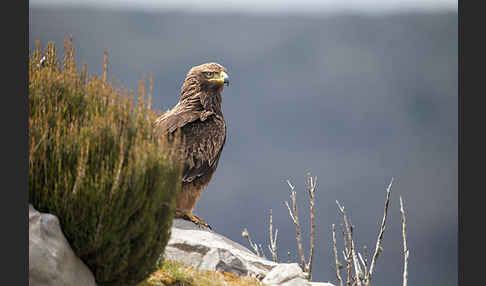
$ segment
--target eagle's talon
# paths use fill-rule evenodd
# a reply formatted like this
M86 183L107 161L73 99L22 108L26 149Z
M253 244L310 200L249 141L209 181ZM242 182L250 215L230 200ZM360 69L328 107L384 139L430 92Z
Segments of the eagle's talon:
M211 230L212 230L211 226L197 216L193 215L194 214L183 212L185 211L176 210L175 213L175 217L177 218L181 218L190 221L199 226L203 226L208 228Z
M196 221L192 220L195 224L200 225L201 225L210 229L211 231L212 229L209 224L208 224L200 218L194 215L193 216L195 220Z

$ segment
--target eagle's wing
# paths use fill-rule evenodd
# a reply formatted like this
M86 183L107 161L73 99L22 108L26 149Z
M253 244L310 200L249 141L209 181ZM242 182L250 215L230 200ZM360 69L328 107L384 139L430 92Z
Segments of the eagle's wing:
M226 139L226 126L223 118L213 112L189 110L175 106L177 107L161 115L155 122L157 130L163 134L173 133L179 128L182 132L185 142L184 147L184 155L185 159L183 173L183 182L190 182L197 178L207 174L216 168Z
M207 175L211 176L218 164L221 153L226 140L226 126L223 118L218 115L213 115L204 121L197 120L183 127L182 134L184 134L186 139L186 145L185 150L186 156L186 160L183 172L183 182L190 182L199 177Z
M157 130L162 134L173 133L177 129L183 127L183 126L200 118L200 111L195 111L189 110L191 111L182 111L176 112L172 111L168 111L160 116L155 122Z

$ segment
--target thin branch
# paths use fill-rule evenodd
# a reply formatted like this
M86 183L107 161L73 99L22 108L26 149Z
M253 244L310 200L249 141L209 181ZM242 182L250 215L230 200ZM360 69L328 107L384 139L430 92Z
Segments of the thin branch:
M358 256L359 252L356 249L354 245L354 239L353 241L353 249L354 257L353 259L354 263L356 276L359 280L363 280L364 278L364 274L361 268L361 264L359 262ZM351 233L352 233L354 228L352 224L351 225ZM356 259L355 261L354 259L355 257Z
M353 230L348 221L346 213L344 207L340 205L338 201L336 199L336 202L340 211L343 216L344 221L347 235L348 235L348 241L350 248L350 254L352 258L354 267L355 269L355 279L357 286L361 286L361 284L360 280L358 276L360 272L359 269L360 269L358 261L355 250L354 243L352 236L352 234Z
M408 249L407 245L406 236L406 221L405 212L403 206L402 198L400 195L400 210L402 221L402 228L403 246L404 258L403 279L403 286L407 286L408 268L409 249Z
M103 72L103 83L105 86L106 88L107 81L108 63L108 54L106 46L104 49L104 55Z
M347 253L350 253L347 239L345 229L343 224L341 224L341 229L343 237L344 243L344 247L343 254L346 264L346 270L347 278L346 276L348 286L351 286L352 276L352 272L351 259L349 254Z
M363 279L365 281L363 281L365 285L369 285L369 284L367 280L368 269L367 252L367 248L365 245L363 248L364 258L364 260L361 254L362 253L358 253L358 255L362 264L364 268L364 272Z
M294 186L291 184L289 180L287 180L287 182L290 188L292 203L292 210L289 205L290 204L286 201L285 200L285 205L286 205L289 212L289 214L292 220L296 227L296 238L298 245L299 253L301 260L301 264L304 272L308 272L306 268L307 268L307 266L303 250L302 237L301 228L298 215L296 199L296 194Z
M367 267L367 263L363 258L361 254L361 253L358 252L358 256L364 268L364 272L362 272L360 273L362 277L364 284L367 285L367 283L366 279L368 271ZM360 270L361 272L361 269Z
M308 271L309 275L309 280L312 280L312 269L314 252L315 244L315 207L314 209L315 203L315 192L317 188L317 177L313 177L309 174L307 181L307 189L309 197L310 215L311 226L310 239L310 243L309 260L307 266Z
M275 236L273 236L273 222L272 209L270 209L270 216L269 229L270 241L270 245L268 245L269 250L272 255L272 257L274 262L278 262L277 249L277 241L278 229L275 230Z
M361 254L361 253L358 252L358 257L360 261L363 266L364 267L365 267L365 263Z
M340 284L338 285L343 286L343 281L341 275L341 269L342 265L340 264L337 252L336 239L335 228L335 224L332 224L332 228L333 244L333 248L335 259L336 272L336 276Z
M257 256L262 257L264 256L262 255L264 254L260 253L258 245L252 241L249 233L247 229L245 227L242 233L242 237L247 238L247 240L250 245Z
M266 256L265 255L261 244L259 244L258 247L260 251L259 250L260 255L258 256L260 256L265 259L266 259Z
M366 244L363 248L364 258L364 260L366 268L368 267L368 262L367 251L367 247ZM368 273L368 271L365 272Z
M381 245L383 238L388 210L390 199L391 189L393 181L392 177L391 181L386 190L386 198L385 202L384 213L380 229L378 236L374 253L372 258L370 267L369 272L366 278L367 282L371 281L374 271L377 258L380 253L382 249Z

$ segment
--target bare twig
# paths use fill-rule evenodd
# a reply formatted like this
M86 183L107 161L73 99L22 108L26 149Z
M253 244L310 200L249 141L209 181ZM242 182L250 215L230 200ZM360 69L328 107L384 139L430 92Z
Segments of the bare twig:
M345 225L345 229L348 237L349 248L350 250L349 254L352 258L353 264L355 271L355 281L358 286L361 286L361 282L359 276L360 271L361 273L360 268L355 250L353 238L352 237L353 227L349 224L347 216L344 207L340 205L338 201L336 201L337 204L340 211L343 216L344 221Z
M409 250L407 246L406 235L406 221L405 212L403 206L402 198L400 195L400 210L402 221L402 228L403 246L404 258L403 279L403 286L407 286L408 268L407 270L408 266Z
M284 202L289 212L289 216L296 227L296 238L298 246L299 254L301 262L301 266L304 272L308 273L308 280L312 280L312 272L313 260L315 244L315 192L317 189L317 177L312 177L310 173L307 175L306 187L309 198L310 216L310 241L309 258L307 263L303 249L302 236L301 227L298 215L296 197L296 192L294 187L288 179L287 182L290 188L290 195L292 202L292 208L287 200Z
M335 201L341 214L343 215L344 225L341 224L342 231L344 242L344 249L342 252L346 263L347 277L347 286L360 286L362 283L365 286L370 286L376 264L377 258L382 251L382 246L381 246L385 229L388 210L390 202L391 190L393 182L393 177L386 189L386 196L384 212L379 231L375 249L371 260L371 264L368 264L368 251L366 246L363 247L363 255L357 251L353 237L353 232L354 228L347 216L344 207L340 205L338 201ZM407 286L407 270L409 251L406 245L406 223L402 199L400 199L402 218L402 232L404 243L404 275L403 273L404 286ZM335 245L335 226L333 225L333 243L335 257L337 253L337 249ZM343 280L338 277L338 282Z
M263 257L263 253L261 253L257 244L252 241L249 233L247 229L245 227L242 233L242 237L247 238L248 242L257 256L262 257ZM260 248L261 250L261 245Z
M366 268L368 267L368 262L367 251L367 247L366 244L363 248L364 258L364 260ZM368 272L367 270L366 273Z
M364 274L363 278L364 280L364 284L367 285L366 277L367 277L368 270L367 253L367 249L365 245L363 248L364 258L364 260L361 254L361 253L358 252L358 255L362 264L364 268Z
M273 236L273 222L272 209L270 209L270 216L269 229L270 241L270 245L268 245L269 250L272 255L273 261L276 262L278 261L277 250L277 241L278 229L275 230L275 236Z
M258 247L260 251L259 250L260 255L259 256L265 259L266 259L266 256L265 255L261 244L259 244Z
M310 211L311 230L310 237L310 243L309 260L307 266L306 265L309 275L309 280L313 279L312 278L312 271L313 259L315 244L315 211L314 207L315 203L315 193L317 186L317 177L312 177L309 173L307 180L307 189L309 197Z
M301 228L299 220L297 208L296 197L295 187L291 184L289 180L287 180L287 182L290 188L292 203L292 210L289 205L290 204L286 201L285 200L285 205L286 205L289 212L289 214L293 222L296 227L296 238L298 246L300 258L301 258L301 265L303 269L304 272L308 272L306 268L306 263L304 254L303 249L302 239Z
M346 263L346 277L347 285L350 286L351 286L352 276L352 265L351 260L348 249L349 249L348 243L346 235L346 232L343 224L341 224L341 229L343 237L344 245L343 256Z
M349 286L351 286L352 278L352 266L351 259L349 254L348 249L344 248L346 249L342 251L343 256L346 263L346 284Z
M103 72L103 83L106 87L107 81L108 63L108 55L107 48L104 48L104 55Z
M342 265L340 264L337 252L336 239L335 228L335 224L332 224L332 228L333 244L333 249L335 258L336 276L338 280L341 283L338 285L343 286L343 281L341 275L341 269Z
M390 199L391 189L393 181L393 178L392 178L386 190L386 198L385 202L384 213L378 236L374 253L371 262L370 268L366 278L367 284L368 285L372 278L374 271L377 258L380 253L382 249L381 245L383 238L388 210Z

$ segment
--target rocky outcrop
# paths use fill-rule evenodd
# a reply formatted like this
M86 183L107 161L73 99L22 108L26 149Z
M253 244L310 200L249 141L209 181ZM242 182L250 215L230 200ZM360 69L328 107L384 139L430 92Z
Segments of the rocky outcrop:
M286 286L334 286L333 284L325 283L310 282L306 279L306 275L301 269L297 263L276 263L258 256L245 247L229 239L206 228L196 226L191 222L180 219L175 219L171 230L172 234L164 253L165 259L175 260L202 270L223 271L240 275L258 277L265 285ZM65 286L76 285L96 286L94 276L85 264L75 255L63 234L56 216L39 212L29 205L29 286L54 286L61 285Z
M314 284L306 280L306 275L296 263L277 263L265 259L256 255L245 247L231 240L204 227L197 226L191 222L180 219L175 219L171 231L172 233L164 254L165 259L175 260L188 265L191 265L197 269L204 270L224 271L240 275L244 275L256 277L262 280L262 282L268 285L297 286L310 286ZM329 283L319 283L315 285L326 286L334 286Z
M175 219L171 231L171 237L165 250L164 257L167 259L175 260L194 267L201 270L212 270L229 272L239 275L247 275L251 276L262 277L278 264L264 259L254 254L246 248L239 244L221 235L211 231L207 228L197 226L191 222L180 219Z
M57 217L53 215L41 213L36 210L29 203L29 286L64 286L77 285L96 286L95 280L93 275L86 265L75 255L63 234Z

